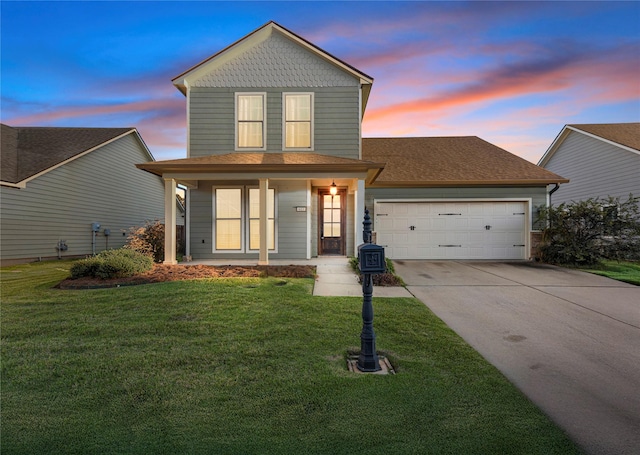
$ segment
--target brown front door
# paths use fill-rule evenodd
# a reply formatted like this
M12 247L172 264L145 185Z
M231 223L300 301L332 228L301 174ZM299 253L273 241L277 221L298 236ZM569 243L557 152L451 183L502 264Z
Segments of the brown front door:
M322 189L318 191L319 197L319 255L345 255L345 250L346 190L339 190L335 196L331 196L328 189Z

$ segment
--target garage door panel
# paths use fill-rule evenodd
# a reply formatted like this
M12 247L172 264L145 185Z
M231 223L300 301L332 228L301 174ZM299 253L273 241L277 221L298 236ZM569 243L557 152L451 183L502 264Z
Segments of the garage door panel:
M378 232L378 243L386 247L387 257L399 259L525 259L525 210L526 204L522 202L458 202L446 203L402 202L400 203L376 203L376 216L374 229Z

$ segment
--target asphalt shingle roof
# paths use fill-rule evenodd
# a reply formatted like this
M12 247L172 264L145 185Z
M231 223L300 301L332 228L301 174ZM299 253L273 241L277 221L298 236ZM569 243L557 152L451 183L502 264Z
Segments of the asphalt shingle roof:
M640 151L640 123L618 123L614 124L573 124L567 126L598 136L602 138L636 150Z
M1 170L1 180L10 183L17 183L117 137L133 130L133 128L83 128L61 127L12 127L2 123L2 149L0 166Z
M385 163L385 167L372 186L424 186L533 185L568 182L568 180L542 168L475 136L462 137L422 137L400 138L363 138L362 159Z

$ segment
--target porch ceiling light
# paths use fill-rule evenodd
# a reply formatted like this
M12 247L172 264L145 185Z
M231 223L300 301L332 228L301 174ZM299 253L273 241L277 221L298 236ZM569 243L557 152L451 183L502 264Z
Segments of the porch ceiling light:
M330 193L333 197L334 196L337 194L337 187L335 183L335 181L333 181L330 187Z

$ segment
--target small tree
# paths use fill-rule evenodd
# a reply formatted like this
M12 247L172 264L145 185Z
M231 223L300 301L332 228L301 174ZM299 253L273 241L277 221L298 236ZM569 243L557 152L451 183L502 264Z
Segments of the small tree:
M131 249L143 254L150 256L156 262L161 262L164 258L164 246L165 226L158 220L146 223L145 226L130 228L129 234L125 248Z
M626 202L621 202L619 198L609 197L605 199L596 198L549 207L539 207L539 220L546 224L539 249L542 260L549 263L579 266L592 266L597 264L603 259L627 260L640 258L640 211L638 203L639 199L630 195Z

